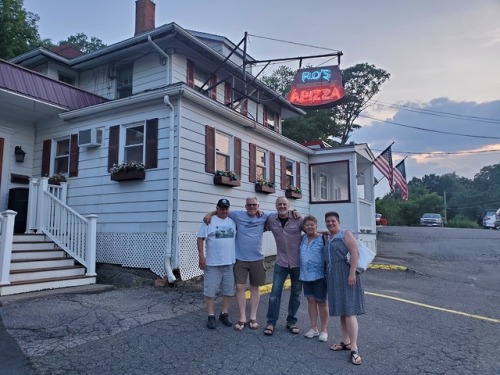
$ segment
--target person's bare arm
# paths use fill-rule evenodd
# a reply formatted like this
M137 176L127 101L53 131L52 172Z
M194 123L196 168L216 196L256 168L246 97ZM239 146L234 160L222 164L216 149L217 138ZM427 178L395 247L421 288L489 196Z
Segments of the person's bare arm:
M203 219L203 222L208 225L209 224L210 224L212 216L216 215L217 211L215 210L213 211L212 211L206 214Z
M197 244L199 259L199 268L203 270L205 269L206 265L206 260L204 252L204 238L197 238Z

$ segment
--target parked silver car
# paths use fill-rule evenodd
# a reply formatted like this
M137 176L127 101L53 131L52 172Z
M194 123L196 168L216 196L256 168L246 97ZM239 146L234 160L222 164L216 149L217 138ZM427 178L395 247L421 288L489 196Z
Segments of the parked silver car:
M439 227L443 226L443 220L441 215L436 213L424 213L420 219L420 225L423 226L439 226Z

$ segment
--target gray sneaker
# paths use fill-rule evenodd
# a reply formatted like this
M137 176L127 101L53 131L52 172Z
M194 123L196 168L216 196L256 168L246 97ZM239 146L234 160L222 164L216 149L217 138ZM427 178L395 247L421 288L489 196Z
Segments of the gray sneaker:
M214 329L216 328L216 324L215 315L209 315L208 318L207 323L207 327L210 329Z

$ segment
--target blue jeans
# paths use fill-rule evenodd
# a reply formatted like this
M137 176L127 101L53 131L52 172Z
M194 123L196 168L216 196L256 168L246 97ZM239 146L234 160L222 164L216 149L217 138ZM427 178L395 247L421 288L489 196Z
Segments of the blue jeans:
M267 317L267 325L275 325L279 316L282 292L285 281L288 275L290 275L291 285L291 291L288 308L288 315L286 321L289 326L295 325L297 321L296 315L300 304L300 296L302 289L302 283L299 279L300 272L299 267L293 268L286 268L275 264L273 278L273 284L269 299L269 303Z

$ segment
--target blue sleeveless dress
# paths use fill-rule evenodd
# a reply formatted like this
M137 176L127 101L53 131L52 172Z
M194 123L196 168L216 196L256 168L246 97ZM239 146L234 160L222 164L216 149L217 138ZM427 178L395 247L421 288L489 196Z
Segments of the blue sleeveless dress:
M360 315L365 313L364 300L364 290L358 273L356 273L356 285L352 289L348 284L348 278L350 269L350 265L346 262L346 257L348 249L344 242L345 231L341 230L339 233L335 234L333 238L330 237L323 249L324 258L327 266L327 280L329 312L329 316L341 316Z

